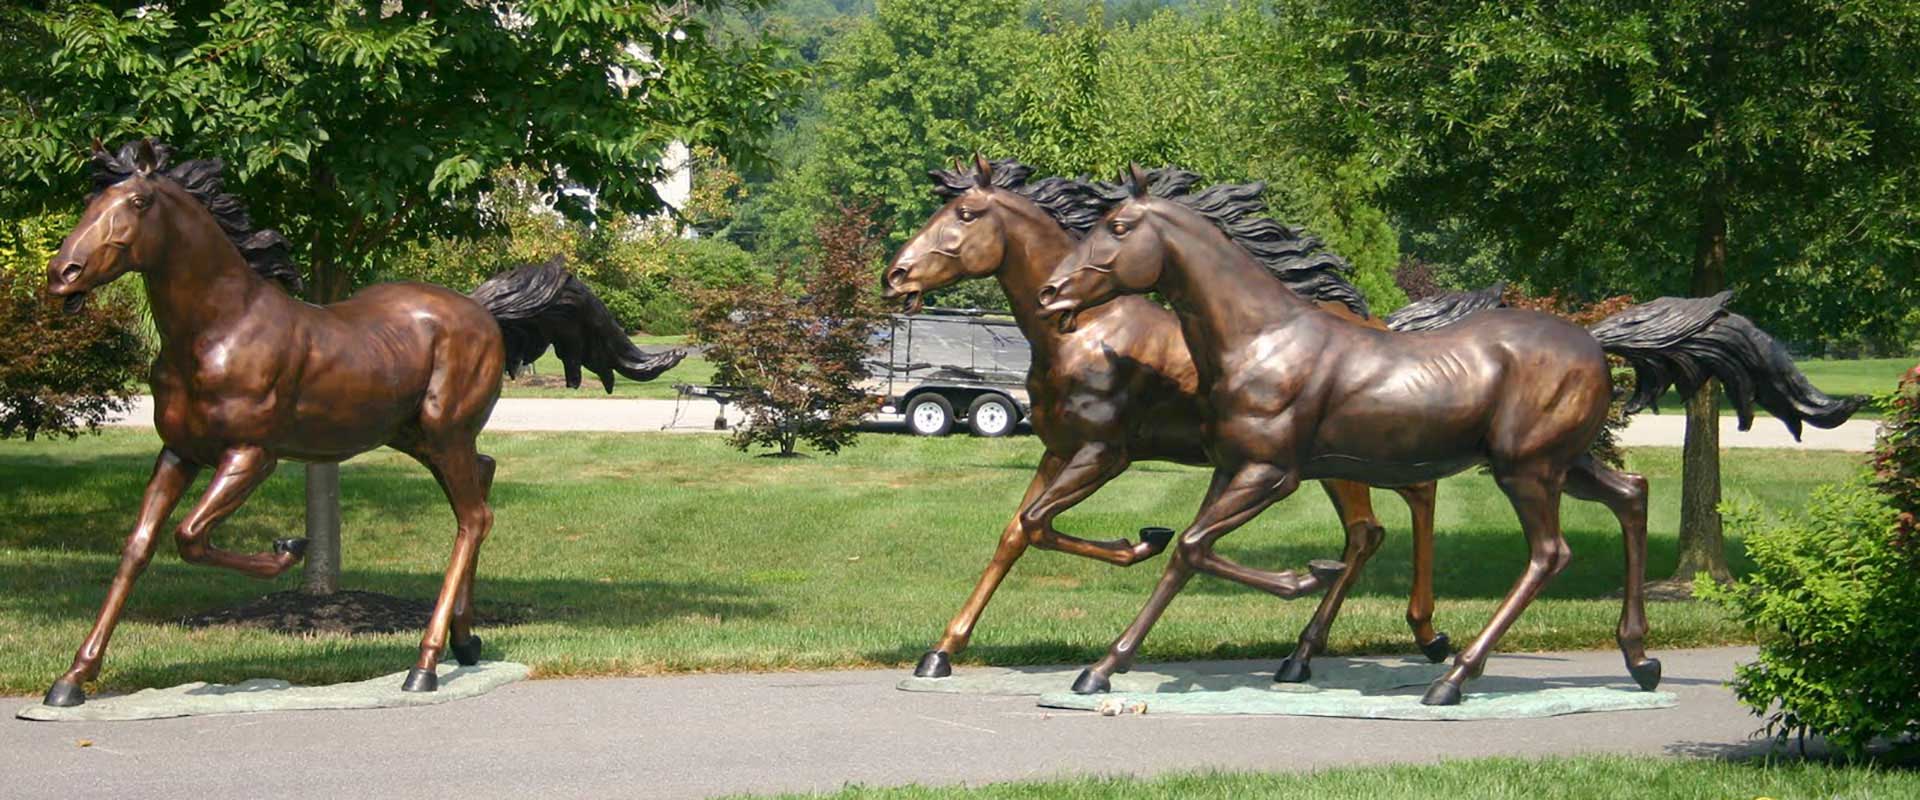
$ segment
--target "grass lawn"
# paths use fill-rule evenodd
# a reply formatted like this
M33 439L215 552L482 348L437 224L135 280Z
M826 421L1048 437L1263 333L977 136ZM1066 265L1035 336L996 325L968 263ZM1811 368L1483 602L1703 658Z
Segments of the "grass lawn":
M840 456L780 461L740 454L715 437L665 434L501 434L482 439L501 464L494 495L498 526L482 552L476 599L531 608L528 623L484 629L490 656L524 661L543 676L908 665L930 644L971 587L1030 477L1039 447L1031 436L995 440L869 435ZM0 694L39 693L65 666L98 608L158 446L152 432L119 430L73 441L0 444ZM272 675L309 683L365 678L405 668L419 635L307 638L238 630L188 630L170 621L295 585L293 574L271 583L180 562L165 543L135 592L101 678L109 691ZM1092 660L1133 616L1162 568L1159 562L1128 570L1036 550L1017 568L989 610L963 663L1075 663ZM399 454L380 450L344 466L345 587L425 598L436 591L451 543L452 517L429 474ZM1478 629L1524 565L1525 550L1510 509L1486 476L1469 474L1446 481L1439 496L1438 626L1462 643ZM1505 639L1508 650L1612 648L1621 565L1618 529L1601 506L1569 501L1565 517L1575 560ZM1314 601L1286 602L1202 575L1177 601L1145 646L1146 660L1284 656ZM1406 510L1390 493L1376 493L1390 534L1332 633L1335 652L1413 652L1402 618L1409 579ZM1197 468L1141 464L1062 520L1061 529L1102 539L1129 535L1143 524L1181 526L1189 520L1207 480ZM1284 569L1340 553L1337 522L1320 490L1308 488L1224 541L1223 551L1250 564ZM1812 486L1848 476L1862 456L1832 452L1744 451L1724 463L1729 499L1782 511L1802 506ZM302 528L301 469L287 464L214 536L227 549L252 552ZM1674 566L1679 491L1677 449L1634 450L1633 466L1653 481L1651 576L1664 577ZM1713 607L1678 602L1651 607L1653 649L1747 641L1747 635ZM1738 568L1740 531L1729 531Z
M1770 765L1701 760L1611 756L1588 756L1539 760L1487 759L1448 761L1434 765L1344 768L1307 773L1189 773L1149 779L1115 777L1004 783L973 787L867 789L855 786L832 793L784 796L844 800L1114 800L1284 798L1312 798L1316 800L1428 800L1445 797L1503 800L1614 800L1618 798L1686 798L1737 800L1756 798L1851 800L1920 796L1920 772L1796 763Z
M711 384L714 370L712 364L699 355L690 355L672 369L651 381L637 382L618 375L611 395L604 392L596 377L584 372L580 389L567 389L564 384L564 371L560 360L550 351L516 379L507 380L503 389L502 397L626 398L674 399L678 394L672 386L677 383ZM650 350L684 346L686 336L634 336L634 342Z

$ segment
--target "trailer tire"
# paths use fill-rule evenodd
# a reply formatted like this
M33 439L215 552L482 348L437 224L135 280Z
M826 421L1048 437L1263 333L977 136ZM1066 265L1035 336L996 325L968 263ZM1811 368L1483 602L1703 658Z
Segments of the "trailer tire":
M908 428L914 435L935 437L947 435L952 430L954 422L954 413L952 405L946 398L936 393L929 392L917 396L909 402L904 410Z
M1010 399L1002 395L989 393L981 395L973 401L968 410L968 426L975 435L988 438L1002 437L1011 433L1019 418L1017 407Z

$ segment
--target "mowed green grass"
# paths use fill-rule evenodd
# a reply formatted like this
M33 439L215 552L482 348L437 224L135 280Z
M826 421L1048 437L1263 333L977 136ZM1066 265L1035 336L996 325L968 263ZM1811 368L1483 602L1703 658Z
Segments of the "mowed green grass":
M699 385L712 384L714 366L698 354L690 354L682 362L653 380L646 382L632 381L618 375L612 393L607 393L592 373L583 373L581 388L569 389L563 385L564 369L560 361L551 350L517 378L507 380L503 388L502 397L604 398L608 397L629 398L672 399L678 396L673 385L681 383ZM633 338L634 342L650 351L685 346L686 337L641 335Z
M1031 436L996 440L868 435L840 456L782 460L738 454L717 437L685 434L506 434L485 436L482 448L499 459L496 529L481 553L477 603L507 602L532 610L528 623L484 630L490 657L526 661L542 676L909 665L934 640L971 587L1031 476L1039 446ZM37 693L65 667L102 599L159 443L150 431L116 431L73 441L0 444L0 693ZM111 690L278 675L301 683L363 678L403 669L413 657L418 634L307 638L252 631L183 629L171 621L296 585L294 574L269 583L181 562L163 542L116 637L100 683ZM1093 659L1136 612L1164 562L1120 569L1061 554L1030 552L1001 590L960 664L1075 663ZM452 541L452 515L426 470L398 454L379 450L343 467L346 587L426 599L437 590ZM1526 552L1509 507L1486 476L1470 473L1442 484L1438 514L1438 626L1462 643L1478 630L1525 563ZM1569 501L1564 515L1575 560L1506 638L1506 650L1612 648L1622 570L1618 527L1599 505ZM1203 575L1180 597L1144 647L1146 660L1284 656L1313 608L1313 600L1287 602ZM1339 653L1413 652L1402 616L1409 583L1407 513L1395 495L1375 493L1390 535L1334 629L1331 647ZM1207 483L1201 469L1143 463L1061 519L1062 530L1096 538L1130 536L1142 525L1184 526ZM1320 490L1309 487L1223 541L1222 552L1253 566L1288 569L1341 552L1338 524ZM1859 466L1856 453L1741 451L1724 462L1729 498L1778 512L1801 507L1815 484L1842 479ZM302 470L288 463L214 537L219 547L253 552L302 529ZM1651 575L1662 578L1673 568L1679 487L1676 449L1640 449L1632 463L1653 481ZM1651 607L1653 649L1747 641L1748 635L1713 606L1675 602ZM1739 531L1730 531L1739 568Z
M847 788L836 792L782 797L847 800L1243 800L1247 798L1312 798L1316 800L1428 800L1453 797L1481 800L1615 800L1619 798L1662 798L1710 800L1749 800L1753 798L1856 800L1920 796L1920 771L1835 766L1804 762L1775 764L1617 756L1586 756L1537 760L1505 759L1465 759L1426 765L1339 768L1306 773L1188 773L1148 779L1117 777L999 783L975 787Z

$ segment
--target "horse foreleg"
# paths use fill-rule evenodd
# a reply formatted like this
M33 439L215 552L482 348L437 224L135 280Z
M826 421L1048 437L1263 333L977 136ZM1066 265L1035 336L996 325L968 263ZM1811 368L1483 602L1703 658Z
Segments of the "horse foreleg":
M965 649L978 620L1000 584L1027 549L1029 541L1017 514L1006 526L993 555L965 603L950 621L938 643L922 656L914 671L916 677L947 677L951 675L951 657ZM1067 462L1049 451L1043 455L1041 462L1021 502L1023 512L1056 477Z
M1022 510L1016 519L1032 546L1042 549L1068 553L1119 566L1128 566L1156 555L1166 547L1167 539L1145 538L1137 544L1123 540L1096 542L1058 532L1053 527L1053 520L1060 514L1088 497L1128 468L1130 460L1120 448L1099 444L1088 444L1076 451L1055 476Z
M1438 663L1445 660L1452 652L1448 634L1435 632L1432 625L1435 603L1433 576L1434 562L1434 526L1437 484L1429 482L1394 489L1407 504L1411 513L1412 555L1412 582L1406 619L1422 652L1431 662Z
M1341 560L1348 567L1328 589L1311 620L1301 633L1295 651L1281 663L1275 675L1276 682L1303 682L1311 678L1310 660L1325 648L1331 625L1341 609L1345 597L1357 580L1360 572L1384 540L1385 533L1371 507L1370 486L1346 481L1325 480L1322 484L1341 519L1346 533L1346 544Z
M412 692L437 691L437 662L447 643L457 599L464 585L471 579L479 548L490 533L492 514L486 499L485 469L470 444L453 452L415 456L429 462L447 494L456 516L458 526L452 556L427 629L423 636L419 658L403 683L402 690Z
M1561 531L1559 515L1560 494L1565 481L1564 474L1544 474L1542 468L1496 474L1496 480L1515 508L1530 549L1529 564L1481 632L1455 659L1454 666L1444 675L1432 683L1422 699L1425 705L1455 705L1462 700L1464 682L1481 674L1491 650L1547 583L1569 563L1571 555Z
M272 551L242 555L214 548L209 543L212 529L237 510L257 487L271 475L278 463L263 448L244 446L225 451L207 490L174 532L181 559L191 563L208 565L234 570L254 577L269 578L277 577L299 561L306 549L306 539L277 539Z
M170 450L163 450L156 460L137 522L125 545L121 562L94 625L76 653L69 670L54 682L43 699L47 705L65 707L79 705L85 701L84 684L98 675L108 645L135 581L151 560L159 528L173 511L198 472L197 466L186 463Z
M1322 560L1311 561L1306 575L1292 571L1272 572L1246 567L1217 554L1213 548L1217 540L1254 518L1268 507L1291 494L1299 485L1298 472L1268 464L1248 464L1238 469L1187 531L1180 536L1178 545L1187 562L1197 571L1221 577L1288 599L1299 597L1318 591L1324 583L1337 577L1347 569L1345 563Z
M1265 465L1246 465L1235 471L1217 467L1205 501L1192 524L1178 538L1178 548L1145 606L1102 659L1081 673L1072 689L1081 694L1109 691L1111 675L1131 666L1145 637L1196 569L1240 580L1242 573L1256 572L1227 562L1211 552L1212 542L1253 518L1268 506L1291 493L1298 485L1297 473ZM1249 584L1288 597L1315 590L1321 582L1344 569L1344 565L1319 561L1305 579L1290 573L1281 574L1259 573L1260 584Z
M1616 637L1630 673L1644 690L1652 691L1661 679L1661 662L1646 655L1644 641L1648 628L1644 607L1648 491L1646 481L1642 476L1610 470L1588 456L1583 456L1568 473L1567 492L1578 498L1601 502L1614 512L1622 527L1625 556L1625 580L1622 612Z

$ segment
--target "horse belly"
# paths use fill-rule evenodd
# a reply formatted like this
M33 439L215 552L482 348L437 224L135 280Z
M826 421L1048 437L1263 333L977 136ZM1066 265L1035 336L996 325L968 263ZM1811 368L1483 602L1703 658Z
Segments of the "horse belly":
M1329 408L1318 424L1305 469L1310 477L1356 480L1376 485L1401 485L1436 480L1485 462L1487 450L1488 412L1485 404L1474 402L1476 392L1399 393L1390 391L1365 393Z

